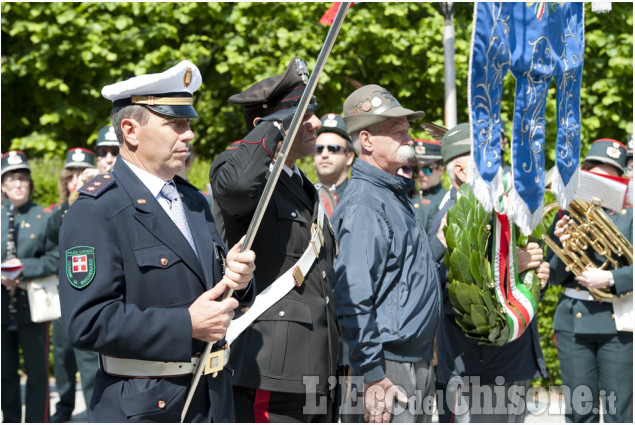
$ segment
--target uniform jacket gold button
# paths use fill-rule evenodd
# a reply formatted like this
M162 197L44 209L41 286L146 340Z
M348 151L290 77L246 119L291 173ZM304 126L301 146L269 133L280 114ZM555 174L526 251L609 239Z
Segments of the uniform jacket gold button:
M295 212L291 212L291 216L294 218L297 217L297 213Z
M581 288L579 287L574 288L577 290L575 291L579 291L577 292L581 291Z
M36 238L35 234L31 234L30 236L30 240L31 238L32 240Z
M326 277L326 272L324 271L322 271L322 276L324 280Z
M284 311L280 311L279 314L280 317L282 317L286 314L285 313Z
M325 298L326 305L327 304L328 304L330 300L328 296Z
M613 315L611 316L614 321L615 319L615 314L611 314Z
M160 409L166 408L165 407L166 404L164 400L160 400L157 405Z
M162 266L167 266L168 264L168 259L164 257L165 258L161 258L160 262Z
M576 318L580 319L582 317L582 313L580 312L579 312L576 314Z

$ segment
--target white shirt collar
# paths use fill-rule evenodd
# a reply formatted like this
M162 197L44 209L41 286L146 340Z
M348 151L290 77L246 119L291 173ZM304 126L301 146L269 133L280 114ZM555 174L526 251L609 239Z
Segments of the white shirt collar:
M160 178L146 171L141 169L122 158L126 165L128 165L133 172L150 191L155 198L157 198L166 182Z
M294 163L293 169L289 167L285 164L284 166L283 164L283 170L286 172L289 177L292 177L292 173L293 175L294 173L301 177L300 171L298 167Z

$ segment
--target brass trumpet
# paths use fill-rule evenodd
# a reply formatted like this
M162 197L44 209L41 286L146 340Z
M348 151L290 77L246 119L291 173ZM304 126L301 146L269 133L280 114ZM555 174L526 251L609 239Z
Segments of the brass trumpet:
M564 233L570 235L569 239L564 242L562 248L546 234L542 237L549 247L566 265L566 270L571 272L578 276L588 267L603 269L611 267L616 270L619 266L619 259L623 258L629 265L633 263L633 249L631 243L623 236L603 210L599 199L595 198L592 203L580 200L573 200L567 209L570 216L568 221L564 228ZM604 288L589 288L592 297L597 300L607 300L616 296L606 287ZM600 265L596 265L587 254L588 249L592 249L603 258L604 262ZM543 218L559 206L556 202L546 207Z

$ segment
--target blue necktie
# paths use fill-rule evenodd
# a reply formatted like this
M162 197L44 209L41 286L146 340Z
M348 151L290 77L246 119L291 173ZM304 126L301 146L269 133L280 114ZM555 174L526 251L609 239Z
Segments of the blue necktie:
M163 187L161 191L162 195L170 201L170 206L172 214L172 219L189 243L196 255L198 255L195 246L191 232L185 214L181 198L176 188L172 182L167 182Z

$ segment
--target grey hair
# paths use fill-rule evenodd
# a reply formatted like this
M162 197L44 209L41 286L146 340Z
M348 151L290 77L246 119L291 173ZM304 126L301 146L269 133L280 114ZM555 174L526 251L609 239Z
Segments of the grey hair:
M366 131L372 134L374 134L381 130L381 126L384 122L372 125L348 134L351 138L351 142L357 156L360 156L362 150L361 143L359 136L362 131Z
M361 152L361 144L359 136L362 130L360 130L348 135L351 137L351 142L353 149L357 156L360 156Z
M114 107L110 115L114 130L120 147L123 145L124 139L121 127L121 122L125 119L133 119L137 121L142 125L147 124L150 116L148 109L140 105L128 105L124 106Z
M447 163L445 168L448 175L450 179L451 184L453 185L455 180L455 175L454 168L457 162L463 162L465 166L465 160L470 156L468 155L461 155L463 156L458 156L454 158Z

